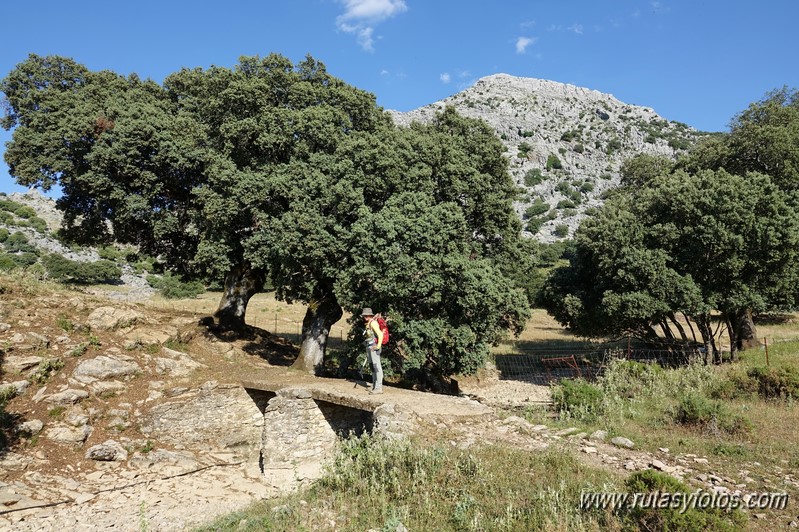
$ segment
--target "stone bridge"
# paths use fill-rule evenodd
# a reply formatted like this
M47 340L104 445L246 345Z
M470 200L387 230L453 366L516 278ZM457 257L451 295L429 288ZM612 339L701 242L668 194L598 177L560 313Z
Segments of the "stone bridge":
M266 374L259 373L258 379L243 380L241 384L263 412L264 424L261 442L260 463L266 482L281 489L320 477L325 462L333 455L337 442L351 434L378 433L390 437L400 437L412 434L426 423L488 418L493 415L492 410L478 402L463 397L445 396L384 386L384 395L369 395L363 381L317 378L291 370L277 369Z

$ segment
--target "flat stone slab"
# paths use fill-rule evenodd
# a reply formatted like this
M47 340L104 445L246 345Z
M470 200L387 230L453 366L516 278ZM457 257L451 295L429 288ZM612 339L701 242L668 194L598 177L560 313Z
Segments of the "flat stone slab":
M371 412L384 405L393 405L407 412L412 412L424 419L462 419L492 417L494 414L492 409L478 402L468 398L422 392L383 385L384 394L370 395L361 381L314 377L290 370L281 369L276 371L265 371L256 378L244 380L240 383L246 389L264 391L291 397L309 397L317 400Z

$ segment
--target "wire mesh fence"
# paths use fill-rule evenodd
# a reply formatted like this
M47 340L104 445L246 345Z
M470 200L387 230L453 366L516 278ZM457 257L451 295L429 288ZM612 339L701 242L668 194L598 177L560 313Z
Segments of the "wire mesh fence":
M612 359L623 359L649 363L657 363L663 366L678 366L703 355L699 347L688 347L657 349L620 344L603 344L595 346L578 345L572 346L516 348L514 353L506 354L498 354L494 356L495 364L503 379L524 381L544 385L566 378L580 378L592 380L597 378Z

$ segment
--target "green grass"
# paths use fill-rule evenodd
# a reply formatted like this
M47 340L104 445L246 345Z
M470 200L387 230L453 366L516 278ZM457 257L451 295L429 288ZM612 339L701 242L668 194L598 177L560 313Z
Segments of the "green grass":
M695 365L672 369L621 361L615 362L596 383L571 383L553 387L557 420L553 423L551 410L531 409L525 415L532 422L544 422L557 427L574 426L588 432L598 429L607 430L610 436L620 435L632 439L638 448L657 453L659 448L669 448L671 454L688 453L719 459L715 466L735 477L741 469L750 469L752 463L759 463L765 470L799 463L799 438L795 429L799 424L799 410L792 395L773 391L791 389L799 369L799 342L786 342L769 349L770 367L765 367L764 353L755 349L744 353L738 362L719 366ZM594 388L600 389L602 399L598 400Z
M299 493L257 504L246 510L225 516L198 530L309 530L332 529L334 521L336 530L394 530L400 522L410 530L498 530L603 530L616 525L620 518L597 511L583 512L578 508L581 490L611 491L621 489L621 479L605 471L586 466L567 453L556 451L527 451L494 446L481 446L466 450L453 449L450 445L412 441L393 441L364 437L347 441L323 478Z

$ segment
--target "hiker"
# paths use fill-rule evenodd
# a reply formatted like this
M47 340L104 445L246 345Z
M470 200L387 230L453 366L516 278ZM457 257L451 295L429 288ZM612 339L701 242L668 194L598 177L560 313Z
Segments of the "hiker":
M366 341L367 359L372 368L372 388L369 393L372 394L382 394L383 374L381 362L381 354L384 334L380 327L375 315L371 308L363 308L362 315L364 321Z

